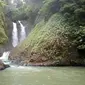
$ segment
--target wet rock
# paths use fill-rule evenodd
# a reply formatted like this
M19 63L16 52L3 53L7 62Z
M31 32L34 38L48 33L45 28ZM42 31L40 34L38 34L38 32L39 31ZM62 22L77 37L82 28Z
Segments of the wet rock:
M7 65L5 65L0 59L0 70L3 70L11 66Z

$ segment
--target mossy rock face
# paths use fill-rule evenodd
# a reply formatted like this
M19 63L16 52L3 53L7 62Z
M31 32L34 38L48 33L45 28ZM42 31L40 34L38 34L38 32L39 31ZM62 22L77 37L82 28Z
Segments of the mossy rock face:
M3 12L3 8L1 3L3 2L0 2L0 45L4 44L5 42L6 44L7 38L5 31L6 26L5 22L6 24L5 20L5 16Z
M69 37L67 35L67 31L70 27L70 29L73 28L73 27L69 25L69 24L65 22L65 18L63 17L61 17L63 16L59 14L55 14L48 20L50 21L46 22L43 20L39 23L38 23L30 34L24 42L23 42L18 46L12 50L10 55L9 58L9 59L14 62L13 63L21 65L38 65L42 66L42 65L46 66L53 65L73 65L71 64L76 63L77 66L78 64L81 60L80 58L78 61L78 63L75 61L78 57L78 54L76 48L69 39Z
M26 8L27 7L22 7L25 9L21 11L19 10L17 10L21 12L22 13L16 12L14 12L15 17L13 16L15 20L13 21L16 21L20 16L20 20L22 20L23 16L22 14L25 13L26 17L24 19L29 19L30 17L30 22L32 19L34 25L36 25L30 34L25 41L20 44L15 48L12 50L10 55L9 58L14 63L22 65L85 65L85 22L85 11L84 2L83 4L81 0L76 1L76 0L72 1L74 0L41 0L44 1L40 9L36 10L35 9L31 9L27 8L28 9L24 12L24 11ZM35 20L34 17L33 17L36 13ZM83 52L83 53L81 52L82 50ZM28 5L27 6L28 8ZM35 21L35 24L34 23ZM81 55L82 54L84 55Z

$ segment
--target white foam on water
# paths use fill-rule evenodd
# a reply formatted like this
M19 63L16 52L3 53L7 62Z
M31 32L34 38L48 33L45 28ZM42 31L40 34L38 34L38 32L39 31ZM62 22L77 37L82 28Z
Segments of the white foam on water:
M17 69L26 70L36 72L34 71L38 72L42 71L38 68L32 67L22 66L18 66L14 65L16 66L13 65L9 67L12 67L10 68Z
M0 57L0 61L1 59L4 63L5 64L10 64L9 59L8 61L8 57L10 53L9 51L5 52L4 52L2 56Z
M3 54L0 58L0 59L4 61L8 61L8 57L10 53L9 50L8 52L4 52Z

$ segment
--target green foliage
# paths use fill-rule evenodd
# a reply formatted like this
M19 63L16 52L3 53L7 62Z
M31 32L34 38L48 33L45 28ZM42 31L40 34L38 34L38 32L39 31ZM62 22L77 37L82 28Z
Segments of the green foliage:
M69 24L65 22L65 18L63 17L59 14L54 14L48 21L47 23L43 22L45 21L43 20L35 26L35 27L28 37L20 46L22 46L22 48L26 48L30 46L32 47L32 52L39 53L42 55L43 55L50 59L56 59L56 58L61 56L62 57L67 57L67 54L66 56L68 49L67 51L69 44L68 37L66 35L66 30L70 28L74 28L70 26L69 25Z
M1 9L6 5L5 2L1 1L0 2L0 9Z
M85 31L84 31L85 30L85 4L84 4L85 0L71 0L69 1L69 0L44 0L44 2L43 3L44 5L42 7L39 12L41 15L45 16L45 21L49 20L50 18L53 14L58 13L60 12L62 14L62 16L64 16L66 18L64 19L65 21L61 21L64 22L65 25L68 22L68 25L65 27L65 29L63 29L64 30L63 33L61 33L63 31L59 32L59 35L61 34L61 35L63 35L64 37L67 37L69 39L69 43L70 45L74 45L76 47L76 49L84 49L85 50L84 48L85 48ZM36 40L35 39L36 39L40 41L43 43L45 41L46 44L46 41L42 39L44 39L44 37L46 38L45 32L44 32L44 36L43 36L43 34L41 33L41 30L39 31L40 32L39 34L42 34L42 36L40 37L40 35L38 35L38 32L37 35L35 35L36 33L33 33L35 36L34 37L36 36L36 38L34 39L34 41L32 41L33 40L32 34L31 37L32 37L32 39L31 40L32 42L31 42L31 44L34 43ZM53 27L57 26L57 28L55 32L57 33L57 30L58 30L58 26L57 26L59 23L57 23L58 21L55 22L55 26L53 26L53 23L52 22L54 22L56 20L54 19L51 21L50 25L49 25L51 29L52 29L51 32L53 32L55 34L54 32L52 31L54 28ZM40 48L39 51L41 48L44 47L45 44L43 46L40 42L38 43L38 41L36 42L38 44L33 46L35 46L35 48ZM42 29L43 30L43 28L47 30L48 27L47 24L45 26L47 26L46 28L44 26L41 26L41 27L37 27L37 31L38 31L38 29ZM53 35L51 35L51 33L49 35L51 35L49 38L47 38L48 42L50 43L49 41L50 37L53 39L55 39L53 38ZM39 46L41 44L42 47L39 47ZM53 49L50 51L50 54L52 51ZM40 38L37 39L37 38L39 36ZM51 27L50 25L52 25L53 27ZM63 27L59 27L59 28L63 28ZM64 25L61 23L62 26ZM41 40L43 40L42 42ZM54 42L53 40L52 42ZM36 29L36 26L35 29ZM45 51L45 48L44 51ZM42 52L45 53L45 52ZM68 26L68 25L70 25ZM49 32L49 30L48 31ZM56 47L56 48L58 48ZM46 51L46 52L48 52ZM53 8L53 9L52 8ZM54 9L54 10L53 10ZM62 17L63 18L63 17ZM58 19L57 20L58 20ZM59 20L60 21L60 20ZM51 24L52 23L52 24ZM42 31L43 32L43 31ZM48 34L47 34L48 35ZM39 39L40 39L40 40ZM51 40L50 40L51 41ZM50 48L49 48L50 49ZM49 54L49 53L48 54Z
M71 24L72 25L77 25L75 24L82 25L82 23L85 24L84 21L85 23L85 3L84 5L85 0L44 0L43 3L43 5L39 12L39 14L43 15L45 19L46 22L51 16L52 15L58 12L62 13L63 15L64 17L65 15L66 20L68 20Z
M66 13L67 12L71 14L74 12L75 8L76 8L74 3L70 4L72 3L67 3L69 4L65 4L63 7L62 6L60 10L62 13Z
M77 48L81 49L85 49L84 47L81 47L85 45L85 27L81 26L80 26L79 30L76 31L74 35L74 39L75 38L74 42L77 46Z
M30 6L23 6L19 8L15 8L17 9L13 11L12 14L12 19L14 20L15 19L16 20L25 19L29 16L28 15L31 11L31 10Z
M39 15L44 17L45 18L41 19L40 23L36 24L36 25L33 30L28 37L20 46L25 49L25 48L29 47L28 45L32 46L32 51L35 52L43 54L47 57L51 58L55 58L59 56L63 57L68 56L68 50L69 48L74 46L76 50L80 49L85 50L85 0L44 0L43 2L43 6L39 9L33 9L37 7L23 6L18 9L14 11L13 20L28 19L30 18L33 22L35 20L36 16L38 16Z
M85 23L85 5L84 4L85 0L69 0L71 1L68 0L64 0L64 3L63 0L61 0L61 7L60 12L64 15L66 15L67 12L70 16L66 18L72 25L76 25L74 24L79 25L85 25L84 21Z
M80 9L76 9L75 12L74 10L75 16L80 26L81 25L85 25L84 21L85 23L85 10L81 8L78 8Z
M6 27L5 22L5 18L4 14L2 10L3 10L4 4L1 0L0 3L0 45L4 44L7 40L7 37L5 31L5 25Z
M45 17L46 22L51 16L53 14L57 12L58 10L59 12L59 4L58 0L44 0L43 3L44 4L42 8L40 9L39 14L44 15L42 16L46 16Z
M32 7L29 5L24 5L19 8L15 8L17 9L11 12L12 14L12 20L14 21L23 20L30 19L31 22L34 22L38 9L37 11L36 7Z

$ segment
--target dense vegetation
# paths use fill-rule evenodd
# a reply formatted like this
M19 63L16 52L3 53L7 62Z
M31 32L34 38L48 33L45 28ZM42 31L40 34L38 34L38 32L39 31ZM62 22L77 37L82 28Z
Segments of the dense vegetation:
M73 26L73 28L65 29L66 31L64 35L66 34L69 38L69 39L73 41L71 43L75 45L77 48L78 49L82 49L82 52L84 52L85 48L85 42L84 44L85 40L85 22L84 24L85 20L85 0L48 0L50 1L46 0L44 2L44 4L40 11L42 13L45 15L45 19L49 19L49 18L52 14L59 13L63 15L61 16L64 16L66 20L65 19L66 23L69 22L69 26Z
M83 58L85 58L85 0L43 0L42 6L40 8L36 8L36 10L30 9L26 7L24 11L20 11L21 17L22 20L28 17L30 17L35 14L36 14L35 18L33 17L34 22L35 20L35 26L33 30L30 34L26 40L13 50L13 51L10 55L10 56L15 57L33 57L34 55L35 54L40 56L40 57L44 56L45 57L49 60L55 60L57 63L58 59L60 64L61 63L65 64L69 62L70 64L75 63L79 63L83 62L80 60ZM31 55L29 55L30 49L30 45L31 47ZM22 14L24 14L24 17L22 17ZM40 23L36 23L37 20ZM24 61L22 58L21 61ZM18 11L20 10L19 8ZM16 55L15 53L16 51ZM34 61L36 61L35 59ZM24 49L21 49L22 48Z
M3 8L5 4L1 1L0 2L0 46L5 43L6 43L7 39L7 37L5 31L6 26L5 21L5 17L3 12Z
M34 22L35 19L39 10L40 6L41 6L41 0L39 0L39 1L37 0L36 1L38 1L36 5L35 1L33 2L33 0L29 2L26 2L26 4L23 4L23 3L20 4L18 2L17 7L13 9L10 10L8 14L8 16L9 14L11 15L11 19L12 19L12 21L17 21L17 20L26 20L26 19L29 19L31 22ZM39 3L40 5L37 5ZM10 17L10 16L9 17Z

